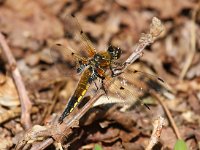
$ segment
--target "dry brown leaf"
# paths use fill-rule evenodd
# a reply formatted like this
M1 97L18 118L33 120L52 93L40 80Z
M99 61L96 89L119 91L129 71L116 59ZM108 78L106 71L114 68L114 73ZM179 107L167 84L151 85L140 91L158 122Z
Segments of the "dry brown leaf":
M172 18L173 18L178 15L181 11L182 10L188 8L186 9L190 8L190 9L194 7L195 5L195 3L190 2L192 1L186 0L175 0L177 1L172 0L168 0L162 1L158 0L148 1L150 0L145 0L143 1L142 2L142 6L148 8L152 8L150 9L156 10L160 13L159 16L161 19Z
M1 84L0 85L0 103L2 106L11 107L15 107L19 105L20 104L18 94L14 83L12 79L13 78L7 77L6 78L6 80ZM5 76L2 74L0 74L0 78L5 78Z
M61 23L54 16L50 16L48 13L44 12L40 6L34 1L29 1L23 0L18 2L10 0L11 1L6 1L7 3L6 4L10 7L1 7L0 10L0 19L1 21L0 26L0 30L7 34L8 34L8 38L12 46L28 49L38 50L42 45L43 44L45 39L50 37L55 38L62 37L64 33L63 34L63 29ZM15 20L14 26L13 24L13 20Z

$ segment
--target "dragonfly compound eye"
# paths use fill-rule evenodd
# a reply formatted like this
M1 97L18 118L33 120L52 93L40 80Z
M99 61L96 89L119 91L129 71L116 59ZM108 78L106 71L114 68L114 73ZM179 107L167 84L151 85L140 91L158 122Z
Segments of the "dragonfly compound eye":
M107 50L110 55L112 59L119 59L121 55L121 51L122 52L120 48L118 47L116 47L111 45L107 48L109 49Z

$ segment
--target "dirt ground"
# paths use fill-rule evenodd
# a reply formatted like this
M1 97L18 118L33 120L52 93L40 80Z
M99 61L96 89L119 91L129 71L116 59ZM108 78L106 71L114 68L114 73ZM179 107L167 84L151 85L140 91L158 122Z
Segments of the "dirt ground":
M188 150L200 150L200 2L196 0L125 0L21 0L0 0L0 43L1 47L0 54L0 150L27 149L39 149L47 143L43 148L49 150L62 149L93 149L97 150L102 149L109 150L113 149L138 150L147 149L152 136L156 136L157 141L153 149L172 150L178 139L185 140ZM110 44L118 46L122 49L121 61L126 60L134 51L137 45L141 44L142 33L149 33L153 16L159 18L165 28L153 43L146 46L141 57L128 67L130 71L135 69L145 73L136 78L127 75L127 80L133 88L130 88L133 97L142 96L135 90L135 86L144 91L151 91L154 87L156 91L147 96L139 97L142 101L139 105L126 109L126 104L119 105L107 104L97 104L88 111L80 112L80 106L68 117L68 123L58 124L57 120L65 108L68 100L73 93L81 76L71 75L73 71L69 67L64 71L68 73L65 77L58 70L50 54L51 47L57 42L67 45L74 41L68 36L67 25L72 22L66 22L66 16L72 13L75 14L84 32L97 50L106 50ZM94 98L112 102L116 99L111 96L100 96L95 92L90 90L86 99ZM153 81L159 79L164 81L164 87L155 87L153 82L145 81L151 76ZM156 135L153 135L154 124L159 118L164 120L157 129ZM111 95L116 96L114 88ZM76 44L74 49L80 49ZM163 93L165 87L168 91ZM69 122L70 118L74 123ZM123 97L127 97L126 92ZM129 101L124 98L124 102ZM77 114L81 114L77 119Z

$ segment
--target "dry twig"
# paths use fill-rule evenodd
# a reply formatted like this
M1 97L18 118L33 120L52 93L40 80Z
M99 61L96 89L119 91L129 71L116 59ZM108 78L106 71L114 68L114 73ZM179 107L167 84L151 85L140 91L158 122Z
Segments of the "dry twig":
M154 95L162 106L169 120L176 135L178 139L182 139L179 131L173 118L169 110L163 100L158 94L154 93Z
M43 150L44 149L54 142L55 141L51 138L49 138L43 141L43 142L32 147L30 150Z
M19 107L15 107L17 108L14 108L5 112L1 114L0 115L0 124L6 121L16 117L20 116L21 110L21 108ZM32 109L31 113L35 113L39 111L37 107L32 107Z
M153 147L158 141L160 137L162 130L163 127L165 123L165 119L164 118L160 116L161 117L158 117L155 121L154 119L153 126L154 128L152 134L148 145L145 150L151 150Z
M0 42L2 49L2 51L7 59L9 66L10 67L13 79L15 82L18 92L20 98L21 108L22 109L21 114L21 122L27 130L28 129L31 127L31 120L30 116L32 105L32 104L27 94L22 78L18 68L17 67L16 61L12 54L10 49L3 35L0 32Z

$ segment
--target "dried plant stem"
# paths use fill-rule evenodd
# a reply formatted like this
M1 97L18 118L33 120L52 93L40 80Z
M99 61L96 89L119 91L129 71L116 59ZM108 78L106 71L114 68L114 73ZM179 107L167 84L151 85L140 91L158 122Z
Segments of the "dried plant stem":
M5 112L1 114L0 115L0 124L6 121L16 117L20 116L21 110L21 108L19 107L15 107L17 108L14 108ZM37 107L32 107L32 109L31 113L35 113L39 111Z
M154 119L153 126L154 128L150 139L149 142L149 143L145 150L152 150L153 146L157 143L160 137L162 130L163 127L165 123L165 119L164 118L160 116L161 117L158 117L155 121Z
M24 125L25 129L29 129L31 126L31 120L30 116L32 105L30 100L27 94L22 78L18 68L17 67L16 61L12 54L10 49L3 35L0 32L0 42L2 49L2 51L7 59L9 66L10 67L13 79L15 82L16 88L17 88L20 100L22 112L21 110L21 123Z
M154 95L162 106L167 116L174 131L178 139L182 139L179 131L177 126L176 125L176 124L171 114L171 113L167 107L164 101L162 100L165 99L160 97L162 96L160 96L156 93L154 93Z
M36 145L31 148L30 150L42 150L46 148L55 141L51 138L49 138L45 140L39 144Z

